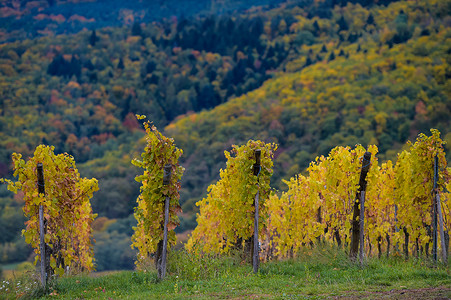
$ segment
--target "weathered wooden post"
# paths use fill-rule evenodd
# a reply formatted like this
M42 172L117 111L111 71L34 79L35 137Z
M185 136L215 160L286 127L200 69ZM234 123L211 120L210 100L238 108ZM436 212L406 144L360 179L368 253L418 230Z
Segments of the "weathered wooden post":
M404 254L406 261L409 257L409 239L410 235L406 227L403 227L404 237Z
M168 231L169 213L169 207L170 197L166 196L165 200L164 215L164 232L162 250L161 258L158 269L158 275L160 279L164 279L166 274L167 252ZM171 164L167 164L164 166L163 185L169 185L170 183L172 165Z
M359 188L356 194L356 197L353 209L352 228L350 250L349 255L351 259L356 259L359 247L360 237L360 222L356 220L360 217L360 208L361 196L362 192L365 192L367 183L366 178L368 172L370 167L371 159L371 153L366 151L363 157L362 165L359 183Z
M397 233L399 232L398 221L398 207L396 203L394 206L394 211L395 227L395 232ZM395 245L394 250L396 254L399 254L399 246L398 241Z
M39 219L40 241L40 267L41 283L42 287L46 287L47 278L46 267L47 269L46 255L45 234L45 230L43 210L43 206L41 203L39 206ZM45 187L43 169L43 164L38 162L37 167L37 177L38 193L45 195Z
M259 190L258 188L255 198L254 204L255 208L254 223L254 230L253 253L253 269L254 273L258 273L259 263L259 241L258 237L259 219ZM256 162L253 166L253 172L254 176L257 176L257 186L259 189L258 181L258 177L260 173L261 167L261 149L257 149L255 152L255 158Z
M442 251L442 260L444 264L447 264L447 249L445 237L444 224L443 214L442 214L440 197L439 193L437 193L436 198L437 210L439 222L440 230L441 245Z
M440 229L440 234L442 253L442 260L444 264L447 264L447 250L444 231L444 222L441 207L440 195L438 189L438 172L439 168L438 163L438 157L436 154L434 162L434 181L433 192L434 196L433 203L434 207L433 211L434 211L433 225L434 234L434 238L433 242L434 242L433 250L434 260L437 261L437 218L438 218Z
M434 171L433 188L433 192L432 190L433 196L432 219L433 241L433 247L432 251L433 259L436 263L437 259L437 207L436 196L437 192L438 170L438 158L439 157L435 156L434 161Z
M322 222L321 207L320 205L317 210L317 221L320 225ZM321 241L321 236L320 234L317 238L317 243L319 244ZM319 194L320 196L321 198L321 193ZM326 227L325 231L327 229Z
M360 263L363 264L364 262L364 221L365 201L365 191L363 190L360 195L360 220L359 218L360 224L360 232L359 234L360 238L360 242L359 255Z

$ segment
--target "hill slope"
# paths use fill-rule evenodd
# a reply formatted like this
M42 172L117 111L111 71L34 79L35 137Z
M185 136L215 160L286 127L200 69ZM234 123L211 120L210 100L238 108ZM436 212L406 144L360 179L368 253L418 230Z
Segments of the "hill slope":
M379 146L382 159L394 159L395 154L409 138L414 138L420 132L428 133L430 127L438 128L448 141L448 154L451 140L450 112L451 108L451 60L450 27L443 11L436 8L437 4L424 1L418 3L396 2L387 7L377 7L367 10L351 5L333 10L336 18L340 22L340 15L353 16L346 23L361 24L361 32L353 33L352 25L335 37L320 35L316 43L298 48L299 55L286 64L286 72L280 73L259 88L219 106L212 110L186 116L167 126L166 131L185 151L186 170L183 185L196 191L195 196L206 190L207 182L203 182L198 178L215 178L224 161L223 150L251 139L261 139L267 142L275 142L281 145L277 155L273 180L274 186L281 187L280 181L302 171L315 156L328 153L330 149L338 145L375 144ZM293 26L298 33L313 27L317 21L321 29L336 26L332 20L315 20L302 18L302 14L296 16L300 21ZM341 40L354 34L360 36L352 43ZM373 16L373 24L368 24L369 14Z
M74 156L82 176L99 178L100 190L94 197L93 207L100 217L95 225L97 245L95 250L100 269L133 267L134 254L129 248L134 206L139 187L133 179L138 170L129 163L143 149L142 132L133 114L147 114L158 127L167 126L165 131L184 152L185 173L182 184L181 200L184 211L180 231L194 227L194 204L206 191L207 186L216 179L225 162L223 151L252 138L279 143L280 147L276 157L273 187L284 188L280 180L302 171L314 157L338 145L379 144L382 159L391 158L406 140L435 127L441 131L450 146L451 74L450 15L451 1L384 1L383 5L376 5L371 1L355 1L361 5L343 1L288 1L272 10L255 9L243 15L168 20L157 23L107 29L0 44L0 177L10 176L10 153L19 151L27 157L39 143L54 144L57 152L67 151ZM0 231L0 262L27 259L26 245L19 237L23 221L20 196L13 200L4 187L0 187Z
M205 0L192 1L186 0L136 1L110 0L47 0L25 1L6 0L0 2L0 43L46 36L75 33L87 29L92 30L107 27L120 27L125 25L130 26L135 23L148 23L166 18L186 18L198 15L213 15L245 10L257 5L276 5L282 0L259 0L249 1L233 0L229 1Z

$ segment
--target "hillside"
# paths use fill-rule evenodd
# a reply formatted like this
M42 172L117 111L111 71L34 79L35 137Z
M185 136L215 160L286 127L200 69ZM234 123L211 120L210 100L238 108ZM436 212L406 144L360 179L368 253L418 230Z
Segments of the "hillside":
M166 131L185 151L185 164L184 187L193 190L193 195L202 195L209 183L198 178L215 178L224 163L223 150L252 138L277 143L280 147L276 155L274 176L272 180L274 187L283 188L280 179L290 177L302 171L318 155L326 154L336 145L377 144L381 153L380 159L396 159L395 154L408 139L413 139L420 132L428 133L429 128L438 128L448 142L447 154L451 151L450 96L451 56L450 27L445 24L448 18L437 5L424 1L420 3L396 2L385 8L373 8L368 11L352 4L335 10L332 20L303 18L301 11L296 17L299 21L292 26L294 33L291 37L294 42L299 35L304 35L318 23L321 32L311 45L302 45L296 49L300 54L289 54L293 58L275 78L265 82L262 87L219 106L212 110L186 116L167 126ZM342 16L348 16L346 30L339 30L335 37L330 31L339 26ZM357 36L353 42L348 41L352 35Z
M392 158L407 140L432 127L439 129L447 142L447 153L451 150L450 108L451 90L450 1L385 2L361 1L305 1L287 2L271 9L259 7L240 14L177 18L150 23L144 22L122 27L94 28L74 34L49 36L0 44L0 177L11 177L11 152L19 152L27 156L41 143L54 145L57 152L67 152L74 156L82 176L99 178L100 189L93 198L93 209L100 216L95 224L97 245L95 251L99 269L132 268L135 253L129 248L134 206L139 187L134 178L139 171L129 163L143 148L143 132L133 114L145 114L184 151L183 164L186 169L182 182L181 201L184 211L178 233L195 227L194 203L202 197L225 163L224 151L251 138L279 144L272 183L273 188L284 189L281 179L300 173L317 154L325 154L336 145L377 144L380 149L380 159ZM0 190L0 263L25 260L30 252L19 236L23 221L20 196L15 198L1 185ZM57 9L70 4L57 0Z
M256 88L284 63L289 51L280 45L278 23L290 24L295 21L287 14L279 18L261 7L241 14L161 20L153 23L135 23L131 26L102 28L69 35L48 35L43 37L0 44L0 177L12 177L11 156L12 152L20 152L26 157L32 154L36 146L42 143L54 145L56 153L67 152L74 156L83 176L99 178L100 190L93 198L93 210L100 215L96 224L96 255L99 269L110 268L132 268L135 255L129 247L134 218L132 214L139 188L134 179L138 171L129 162L141 152L143 132L133 114L147 114L157 127L162 127L181 114L209 109L234 97ZM1 263L26 260L31 251L19 235L25 221L20 208L23 204L20 196L13 199L5 186L0 186L0 221L3 234L0 240ZM187 210L179 231L195 226L193 213ZM265 26L269 27L271 36L266 38ZM289 32L286 26L279 33Z
M254 6L268 5L273 6L281 2L280 0L258 0L250 1L232 0L227 2L219 0L200 0L196 1L182 0L139 1L105 0L46 0L26 1L6 0L0 2L0 43L55 35L76 33L86 29L91 30L107 27L131 26L135 23L148 23L166 18L186 18L199 15L211 15L231 13L248 9Z
M9 278L0 288L2 299L15 299L20 296L35 299L225 299L233 298L242 299L348 299L352 300L365 299L449 299L451 294L449 270L444 266L433 266L429 263L408 261L402 259L378 260L370 260L364 268L350 262L346 254L334 248L312 248L294 259L262 263L259 274L253 274L250 266L242 263L238 257L209 257L197 258L182 251L172 251L169 258L168 277L164 280L158 280L156 272L152 269L146 272L138 271L104 272L96 275L64 276L51 286L50 292L46 295L38 287L35 281L20 275L14 278Z

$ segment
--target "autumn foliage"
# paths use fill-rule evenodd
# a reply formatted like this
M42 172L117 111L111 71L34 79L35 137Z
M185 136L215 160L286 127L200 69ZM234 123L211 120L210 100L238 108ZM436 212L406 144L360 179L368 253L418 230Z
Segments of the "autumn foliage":
M227 161L227 168L220 171L220 180L208 188L208 196L195 204L201 208L196 220L198 224L186 246L188 250L200 253L229 253L232 248L244 247L245 242L253 236L255 207L253 202L258 190L260 197L259 208L262 223L266 220L264 203L268 198L271 190L269 185L272 172L274 150L278 149L276 144L266 144L261 141L250 140L246 145L238 146L234 145L231 152L224 151ZM253 173L253 164L255 163L254 152L257 148L261 150L261 171L257 178Z
M421 252L426 255L430 254L432 234L432 221L431 214L433 201L432 196L434 176L433 172L434 158L437 154L440 167L437 191L442 195L442 210L445 216L445 234L448 234L451 225L449 221L450 195L444 186L450 183L450 170L444 157L443 143L437 130L431 129L432 136L420 134L415 143L408 143L409 149L399 154L395 166L390 160L379 165L376 146L369 146L367 150L358 144L354 149L339 146L333 149L327 157L320 157L310 164L307 177L300 174L285 182L289 189L280 196L272 195L266 203L266 209L270 213L267 227L266 252L268 256L289 257L296 253L303 247L322 241L337 244L341 247L349 245L353 204L358 187L362 156L365 151L369 151L373 154L369 172L365 204L365 254L382 256L382 251L389 255L402 253L401 244L410 253L417 255ZM408 244L405 244L405 234L409 235Z
M132 237L132 247L137 248L138 252L137 265L140 266L150 258L150 255L156 252L158 244L163 238L164 210L164 205L166 197L170 197L168 229L169 230L168 241L168 245L174 245L176 240L174 229L179 223L177 213L181 212L179 201L180 182L184 169L178 162L183 151L175 146L173 139L166 137L158 131L156 127L148 121L143 123L146 131L146 145L144 150L141 155L141 159L133 159L132 164L145 170L143 174L136 177L135 180L141 183L140 194L137 200L137 206L134 214L137 221L137 225L134 229L134 233ZM163 167L168 164L172 166L170 183L167 185L163 185ZM138 116L138 120L146 117Z
M94 270L94 255L92 247L92 231L91 224L96 216L92 211L90 200L94 192L98 190L98 183L96 179L81 178L75 164L74 158L66 153L57 155L54 154L54 147L41 145L36 148L34 156L25 161L20 154L13 153L14 174L18 181L2 180L8 182L8 189L16 193L20 191L24 194L25 205L23 211L28 220L26 224L26 229L22 232L26 240L34 249L36 255L35 264L39 259L40 251L39 244L40 240L38 211L41 204L44 209L44 221L46 225L45 242L50 248L50 265L54 273L61 275L68 270L72 273ZM38 192L36 167L38 163L43 163L45 186L45 195Z

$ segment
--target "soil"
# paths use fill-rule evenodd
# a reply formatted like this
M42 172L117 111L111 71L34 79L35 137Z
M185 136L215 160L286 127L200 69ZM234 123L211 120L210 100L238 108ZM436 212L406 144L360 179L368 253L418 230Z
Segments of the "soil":
M382 299L405 300L415 299L438 300L444 300L451 299L451 287L443 286L439 287L431 288L411 289L394 290L379 292L350 292L341 296L331 297L333 299L337 299L342 300L347 299L351 300L362 299Z

